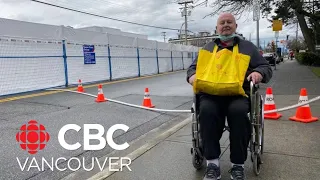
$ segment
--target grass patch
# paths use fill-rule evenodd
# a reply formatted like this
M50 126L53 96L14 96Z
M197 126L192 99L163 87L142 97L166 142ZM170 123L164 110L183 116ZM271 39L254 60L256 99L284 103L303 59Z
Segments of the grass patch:
M319 78L320 76L320 67L311 67L312 72L318 76Z

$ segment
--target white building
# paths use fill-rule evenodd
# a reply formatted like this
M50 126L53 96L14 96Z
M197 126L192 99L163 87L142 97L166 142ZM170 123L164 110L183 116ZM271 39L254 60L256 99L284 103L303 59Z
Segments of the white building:
M79 28L77 29L81 30L85 30L90 31L103 33L107 33L116 35L120 35L124 36L133 37L135 38L136 37L140 39L148 39L148 36L146 35L139 34L127 32L124 32L119 29L106 27L92 26L89 27Z
M0 36L21 37L26 38L49 39L64 39L78 41L76 40L85 41L97 41L101 42L101 36L105 36L106 33L114 35L124 36L137 38L142 39L148 39L148 36L146 35L124 32L119 29L104 27L95 26L80 28L75 28L68 26L59 26L44 24L14 20L10 19L0 18Z

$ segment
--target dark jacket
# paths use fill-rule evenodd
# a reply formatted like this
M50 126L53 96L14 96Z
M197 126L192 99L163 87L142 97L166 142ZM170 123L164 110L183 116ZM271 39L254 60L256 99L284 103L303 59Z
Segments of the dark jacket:
M257 48L252 42L245 40L242 39L238 37L234 37L234 43L232 44L238 44L239 49L239 53L244 54L250 56L250 62L243 86L244 89L247 95L248 94L250 93L250 84L247 78L251 72L259 72L262 76L263 78L262 83L268 83L269 81L272 77L272 71L271 67L266 59L262 57L262 56ZM214 46L217 45L219 47L217 51L219 51L223 49L222 44L221 44L219 39L215 39L215 40L208 43L202 48L204 49L213 52ZM187 81L188 81L190 77L196 73L196 69L197 57L196 57L190 66L187 71ZM225 47L232 51L233 45L229 47Z

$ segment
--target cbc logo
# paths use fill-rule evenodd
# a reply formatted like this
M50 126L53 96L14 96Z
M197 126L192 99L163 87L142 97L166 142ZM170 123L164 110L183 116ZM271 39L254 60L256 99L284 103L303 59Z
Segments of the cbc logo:
M31 154L35 154L39 151L44 149L46 145L50 138L49 134L47 133L45 128L42 124L38 124L36 120L31 120L26 124L22 125L19 132L16 135L16 141L20 143L20 147L24 150Z

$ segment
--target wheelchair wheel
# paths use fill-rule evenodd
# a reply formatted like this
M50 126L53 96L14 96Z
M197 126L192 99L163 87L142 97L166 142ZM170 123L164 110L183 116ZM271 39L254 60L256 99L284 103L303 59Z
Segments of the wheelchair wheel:
M192 163L195 169L198 170L202 169L204 160L204 157L200 156L197 151L198 150L193 149L192 152L193 150L192 157Z
M261 108L260 118L261 128L260 126L261 130L261 142L260 147L261 145L260 149L260 153L263 154L264 146L264 111L263 98L261 94L260 99L260 110Z
M253 152L257 153L262 154L263 150L264 140L264 114L263 101L263 97L257 93L256 96L256 101L257 99L255 106L256 104L255 117L255 123L254 127L255 133L254 145L254 150Z
M193 104L192 111L193 112L192 117L192 127L191 125L193 147L191 149L192 159L192 163L195 169L198 170L202 169L204 160L204 157L202 156L201 147L201 143L200 136L199 132L200 128L198 121L197 116L195 109L195 104Z
M258 176L260 174L262 161L261 160L261 155L256 153L254 153L253 156L253 170L256 176Z
M257 125L255 125L256 139L255 137L254 145L251 157L253 162L253 170L256 176L257 174L257 177L260 173L261 168L261 164L263 164L262 159L263 150L264 140L264 113L263 102L263 98L262 96L257 94L256 99L258 104L256 104L256 113L256 119Z

